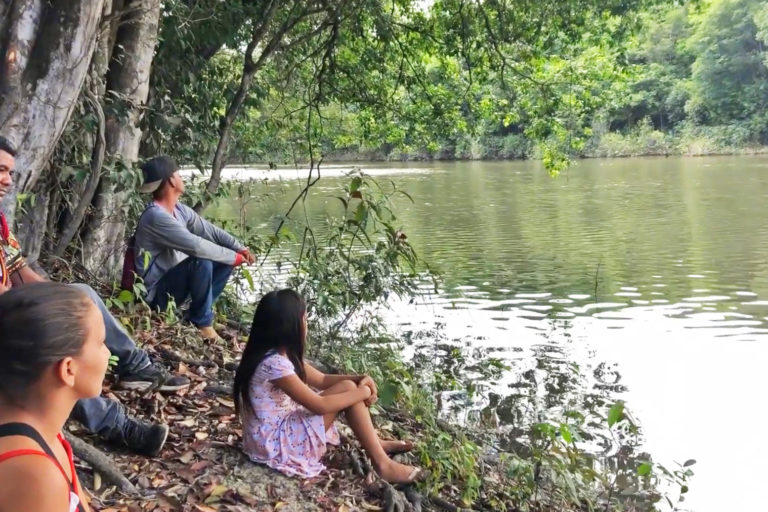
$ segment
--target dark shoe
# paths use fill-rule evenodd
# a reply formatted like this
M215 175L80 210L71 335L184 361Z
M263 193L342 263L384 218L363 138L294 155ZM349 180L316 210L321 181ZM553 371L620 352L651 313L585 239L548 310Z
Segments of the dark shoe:
M170 375L166 369L156 363L152 363L142 369L129 373L120 376L116 386L121 389L143 391L156 389L160 391L166 391L170 392L188 388L190 384L189 380L182 376L174 375Z
M121 430L107 437L107 441L120 445L137 454L153 457L159 454L165 443L169 432L168 426L161 424L154 424L131 418L127 418Z

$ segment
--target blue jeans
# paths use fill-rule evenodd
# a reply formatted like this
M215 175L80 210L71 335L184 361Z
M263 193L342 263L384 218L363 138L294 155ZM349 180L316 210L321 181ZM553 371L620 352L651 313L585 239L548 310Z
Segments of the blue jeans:
M114 318L100 297L90 286L83 284L72 284L86 293L100 310L104 321L106 333L106 344L111 353L119 358L117 369L119 375L133 372L144 368L151 363L146 352L138 348L120 322ZM102 397L97 397L78 401L72 413L72 417L84 425L90 431L106 437L114 431L121 431L126 419L125 410L119 402Z
M170 297L173 298L177 306L181 306L187 298L191 297L191 305L186 319L198 327L212 326L214 317L213 304L221 294L233 270L234 266L194 257L189 257L172 268L162 276L156 285L151 307L165 311Z

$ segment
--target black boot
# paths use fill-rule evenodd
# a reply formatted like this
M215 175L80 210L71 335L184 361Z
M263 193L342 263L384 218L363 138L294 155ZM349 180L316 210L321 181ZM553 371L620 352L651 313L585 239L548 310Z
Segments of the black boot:
M109 434L105 440L127 448L134 453L153 457L159 454L165 443L169 432L168 426L163 424L153 424L132 418L126 418L125 422L122 428Z
M141 392L152 389L169 392L185 389L189 387L190 381L185 377L177 375L172 375L163 367L156 363L152 363L144 368L121 375L116 385L117 388L131 390L136 390Z

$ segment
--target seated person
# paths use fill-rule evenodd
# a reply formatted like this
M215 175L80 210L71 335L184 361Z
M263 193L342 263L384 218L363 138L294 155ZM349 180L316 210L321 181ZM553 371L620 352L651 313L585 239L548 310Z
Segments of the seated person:
M153 199L140 218L135 231L135 266L147 289L147 302L153 307L164 311L171 297L179 307L189 297L192 303L185 318L198 328L202 338L213 340L220 338L213 327L213 304L223 291L233 268L244 263L254 263L254 257L244 245L228 233L205 220L193 210L178 201L186 190L175 161L168 157L160 156L151 159L142 166L144 182L141 192L152 193Z
M369 456L375 470L382 479L392 483L410 483L424 478L426 474L421 469L394 462L388 454L410 451L412 444L404 441L381 440L375 431L368 408L377 400L377 387L370 377L362 375L326 375L303 360L307 333L306 307L303 299L292 289L268 292L257 306L248 342L236 373L233 394L243 425L243 444L245 452L252 460L289 475L312 478L325 469L320 460L326 451L326 443L338 444L339 438L334 422L339 413L344 412L350 427Z
M77 478L71 448L60 432L77 401L100 395L110 353L105 343L105 328L101 312L83 290L69 285L46 282L15 288L0 295L0 376L0 507L0 512L33 511L88 512L89 508Z
M175 391L189 387L189 381L184 377L171 375L160 365L152 362L146 352L138 348L119 321L113 317L104 303L93 289L83 284L68 285L87 295L100 312L106 329L106 344L112 354L118 357L117 373L119 388L140 390L157 389L163 391ZM119 402L101 396L79 401L74 408L73 417L82 423L88 429L108 441L123 445L137 453L151 455L159 453L168 435L168 426L160 424L149 424L127 416L125 410ZM0 297L4 292L45 280L29 267L22 256L22 250L3 215L0 211ZM0 200L11 189L16 152L9 140L0 135Z

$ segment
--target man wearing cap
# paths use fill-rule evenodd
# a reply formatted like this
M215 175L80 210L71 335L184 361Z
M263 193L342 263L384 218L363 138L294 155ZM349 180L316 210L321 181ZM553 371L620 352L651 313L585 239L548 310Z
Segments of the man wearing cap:
M147 302L153 307L164 311L171 297L179 307L189 297L192 303L185 318L197 327L202 337L211 340L220 338L213 327L213 304L222 292L234 267L247 263L254 263L254 257L244 245L228 233L205 220L193 210L178 201L186 189L174 160L166 156L158 156L147 161L142 167L144 182L141 188L142 193L151 193L153 199L143 213L137 225L135 236L135 263L138 275L143 278L147 291Z
M163 391L176 391L189 387L189 380L184 377L171 375L159 364L152 362L145 351L137 347L119 321L114 318L99 296L91 287L84 284L71 284L86 293L101 312L105 325L105 343L112 354L118 356L118 365L116 369L118 380L116 387L142 391L152 389ZM166 425L148 423L127 415L125 409L119 402L103 397L78 401L72 413L73 417L84 425L87 429L108 441L122 445L137 453L148 455L158 455L166 440L169 431ZM2 212L0 212L0 293L19 286L45 280L40 275L27 265L20 246ZM4 197L13 185L16 150L7 138L0 136L0 200Z

